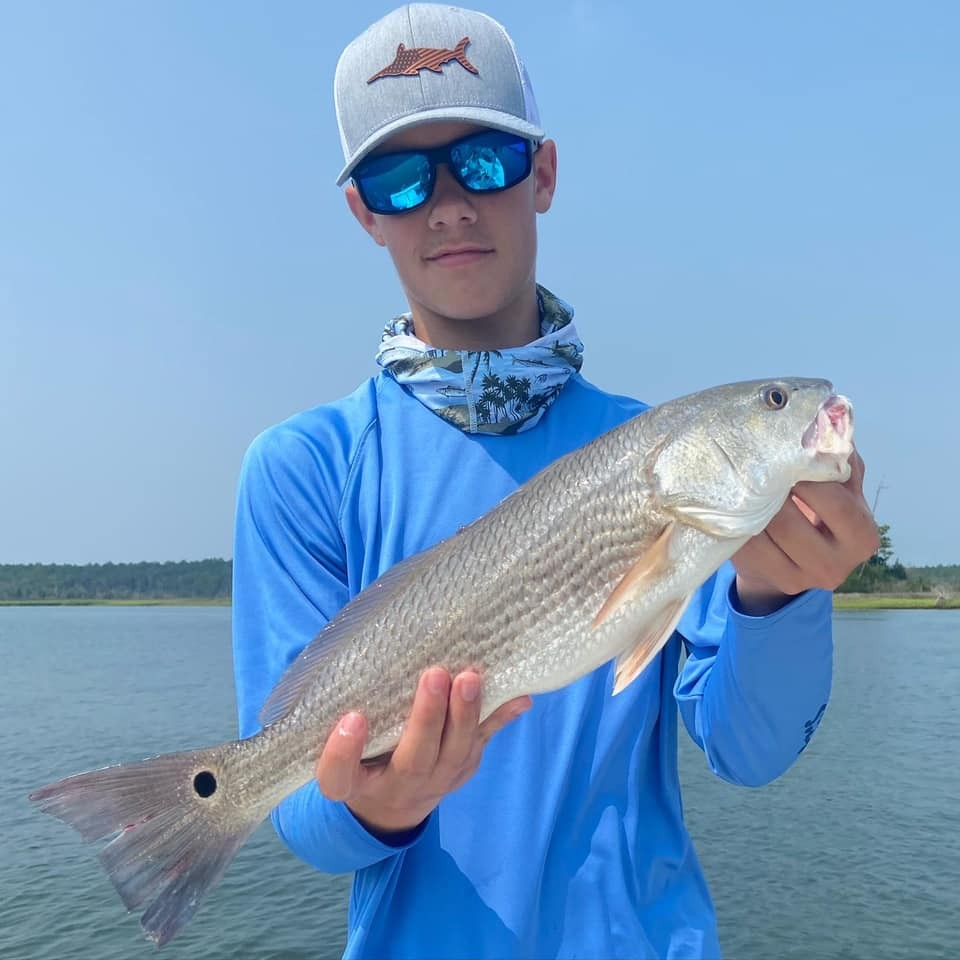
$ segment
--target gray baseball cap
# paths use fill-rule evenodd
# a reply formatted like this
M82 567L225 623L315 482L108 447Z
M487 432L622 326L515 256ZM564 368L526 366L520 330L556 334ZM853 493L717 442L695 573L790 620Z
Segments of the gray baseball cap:
M528 75L506 30L486 14L441 4L415 3L394 10L368 28L344 49L335 71L335 106L345 163L336 183L343 185L358 162L390 136L403 129L429 122L457 120L512 132L536 141L545 138Z

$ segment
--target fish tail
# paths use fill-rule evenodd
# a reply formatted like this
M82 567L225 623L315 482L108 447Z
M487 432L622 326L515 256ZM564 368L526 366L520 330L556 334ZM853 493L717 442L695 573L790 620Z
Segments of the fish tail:
M98 857L128 910L145 908L140 921L145 934L160 946L170 940L190 920L201 898L219 882L234 856L269 810L259 805L253 809L230 796L229 777L221 778L222 761L235 743L215 748L175 753L78 774L49 785L29 794L42 810L73 826L86 841L112 837ZM240 798L246 791L234 790Z
M474 74L478 74L478 70L469 60L466 56L466 48L470 41L468 37L464 37L459 42L454 49L453 52L456 59L465 69Z

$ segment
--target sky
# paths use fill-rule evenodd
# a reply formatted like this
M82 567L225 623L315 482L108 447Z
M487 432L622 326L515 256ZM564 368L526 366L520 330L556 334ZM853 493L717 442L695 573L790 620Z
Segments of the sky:
M335 179L342 162L332 100L332 76L341 48L395 3L208 0L51 2L5 3L0 69L0 563L73 563L230 557L237 475L245 449L258 432L295 412L342 396L375 371L374 353L384 322L406 307L388 256L353 222ZM793 375L826 377L855 402L857 444L867 464L866 497L890 529L896 555L907 564L960 563L960 513L954 501L960 466L955 392L960 388L960 6L950 2L612 2L491 2L481 8L507 26L530 73L545 129L558 143L559 185L552 209L539 220L538 280L573 305L586 348L583 374L602 387L654 403L725 381Z

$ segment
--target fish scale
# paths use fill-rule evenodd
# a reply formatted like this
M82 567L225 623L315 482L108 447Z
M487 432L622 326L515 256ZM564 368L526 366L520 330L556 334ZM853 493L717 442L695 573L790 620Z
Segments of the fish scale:
M454 673L473 667L483 674L482 717L515 696L556 689L616 658L614 694L634 680L663 649L692 593L750 537L763 529L799 481L847 480L852 449L852 407L824 380L787 379L724 385L666 403L634 418L552 464L484 516L453 536L386 572L345 606L292 664L264 706L261 732L247 739L71 776L30 794L43 810L76 827L85 839L111 838L100 858L125 904L145 908L140 921L147 935L162 944L177 934L260 821L287 795L312 780L318 753L344 712L360 709L368 722L367 759L389 752L398 741L422 670L439 664Z

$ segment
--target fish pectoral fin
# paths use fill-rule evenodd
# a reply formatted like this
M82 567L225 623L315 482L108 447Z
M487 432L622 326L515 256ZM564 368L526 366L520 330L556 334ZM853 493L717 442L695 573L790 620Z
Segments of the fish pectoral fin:
M620 693L638 677L664 646L674 631L690 599L689 595L677 600L671 601L660 610L645 632L634 646L620 654L616 661L613 695Z
M647 588L651 581L667 569L670 559L670 541L676 525L672 520L662 530L652 544L622 578L607 598L595 617L592 625L595 630L602 625L635 596Z

